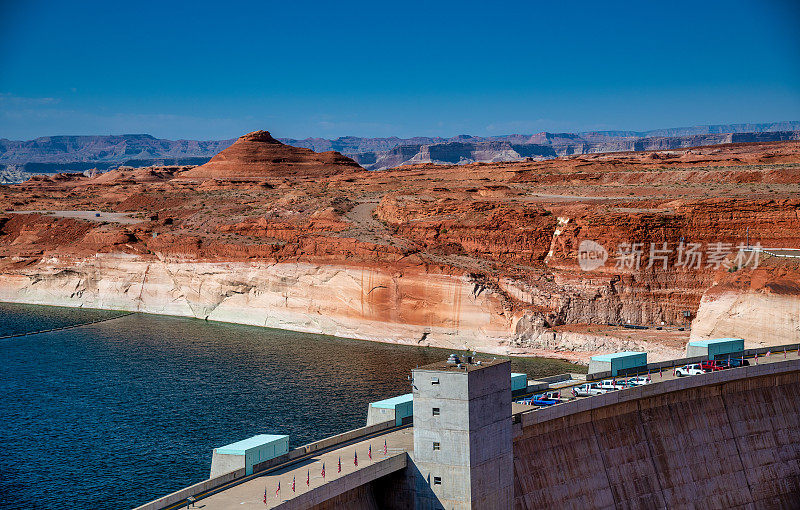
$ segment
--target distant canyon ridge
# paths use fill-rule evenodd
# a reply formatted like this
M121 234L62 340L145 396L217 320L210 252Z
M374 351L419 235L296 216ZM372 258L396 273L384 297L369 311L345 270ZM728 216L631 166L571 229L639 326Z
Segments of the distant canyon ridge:
M462 135L453 137L367 138L348 136L334 139L316 138L297 139L277 138L282 143L319 152L336 151L352 159L367 170L383 170L411 164L456 164L536 161L571 155L631 151L659 151L728 143L785 141L800 140L800 120L755 124L714 125L646 131L605 131L574 133L540 133L531 135L517 134L489 137ZM0 183L21 182L36 174L49 174L159 165L203 165L212 157L233 144L237 139L209 141L159 139L145 134L80 136L50 136L27 141L0 139Z
M370 340L502 354L548 356L586 363L592 354L645 349L651 362L683 356L688 339L743 337L747 348L796 344L800 329L800 141L731 143L680 149L594 153L536 160L457 164L423 163L370 172L346 155L285 144L264 130L246 134L202 165L156 166L33 176L25 182L0 186L0 301L111 309L184 316ZM587 240L600 263L585 267ZM757 261L746 247L756 243L766 248Z

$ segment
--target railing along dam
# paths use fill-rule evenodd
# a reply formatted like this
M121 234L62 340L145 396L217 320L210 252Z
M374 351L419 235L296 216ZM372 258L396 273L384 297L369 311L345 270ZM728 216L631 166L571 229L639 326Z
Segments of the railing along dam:
M427 407L415 399L421 420L411 428L388 422L376 437L362 436L321 449L313 459L299 451L296 460L205 493L192 492L191 487L141 507L154 509L184 507L188 494L195 494L205 508L262 508L267 507L291 510L331 510L336 509L375 510L491 508L538 509L566 508L607 509L754 509L759 508L800 509L800 358L788 359L784 356L766 358L761 364L659 382L517 413L500 420L506 428L511 449L508 469L479 470L481 477L471 477L470 491L487 486L507 486L508 497L501 505L465 504L437 500L425 475L424 457L429 438L423 436ZM371 440L380 444L386 436L393 448L386 454L353 466L320 481L317 462L327 460L329 467L359 448L364 451ZM501 442L490 435L482 441L465 443L465 449L477 445L486 456L491 454ZM443 373L429 381L417 373L415 388L446 386ZM294 494L294 479L304 486L303 476L316 475L310 486ZM284 492L280 497L271 493L282 479ZM468 421L488 408L479 406ZM435 474L449 475L445 468L436 468ZM433 478L434 487L445 486Z
M547 508L623 508L646 509L679 508L800 508L800 361L793 360L717 372L701 376L672 380L599 396L516 416L514 428L514 507L518 509Z

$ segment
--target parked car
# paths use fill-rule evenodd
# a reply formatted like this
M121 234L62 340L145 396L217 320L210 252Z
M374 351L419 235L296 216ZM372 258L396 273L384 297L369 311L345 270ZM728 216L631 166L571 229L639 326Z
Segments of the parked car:
M709 361L704 361L699 364L701 369L706 372L710 372L719 371L725 369L716 362L712 360L707 360Z
M532 404L539 406L549 406L558 403L558 400L552 398L547 394L540 394L533 397Z
M600 384L601 389L608 391L611 391L623 389L626 387L619 381L611 380L603 380Z
M651 383L651 378L648 376L635 376L637 377L632 377L626 380L627 387L632 387L644 385Z
M701 368L699 364L691 364L689 365L685 365L677 368L675 371L676 376L680 377L698 375L706 372Z
M595 382L591 383L586 383L572 388L572 392L574 396L579 397L585 397L604 394L608 391L601 388L599 383Z
M723 368L735 368L743 366L749 366L750 364L747 359L737 358L730 358L728 359L724 359L716 360L716 363Z

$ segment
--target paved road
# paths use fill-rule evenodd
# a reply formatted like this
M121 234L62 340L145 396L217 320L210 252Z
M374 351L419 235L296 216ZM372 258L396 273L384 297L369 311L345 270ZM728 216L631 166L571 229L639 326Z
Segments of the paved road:
M336 478L356 471L370 465L374 462L407 452L413 452L413 426L398 430L394 429L380 435L356 442L347 443L343 446L298 460L288 466L276 468L252 479L197 501L196 508L202 508L206 510L218 510L234 508L251 509L273 508L282 503ZM758 359L758 364L778 362L800 358L797 351L785 353L781 351ZM665 369L659 373L655 372L650 375L654 384L676 378L672 369ZM512 414L535 411L537 407L513 403ZM560 389L565 398L573 400L570 385ZM186 508L186 502L170 506L169 509ZM389 448L385 456L383 452L384 438ZM320 472L325 463L326 475L324 481ZM368 457L368 447L372 446L372 462ZM355 467L354 456L357 451L359 466ZM341 457L342 473L338 473L338 462ZM295 482L295 492L291 492L293 478ZM267 495L267 505L263 504L265 491ZM276 496L276 490L280 481L280 493ZM306 486L306 481L310 472L310 484ZM755 365L755 360L749 358L750 363ZM703 377L703 374L691 377ZM579 380L575 385L583 383Z
M278 469L198 501L195 507L210 510L238 508L243 509L257 509L272 508L281 503L321 485L325 482L356 471L370 465L371 463L413 450L413 428L408 427L342 447L305 459L285 468ZM326 476L324 481L321 472L323 462L325 464ZM372 445L372 462L368 456L368 447ZM341 457L342 473L338 473L338 461ZM354 462L355 451L358 455L358 468ZM384 455L384 438L386 441L388 453ZM276 496L277 483L280 482L280 494ZM267 494L267 505L263 504L265 489ZM296 492L292 493L292 483L294 477ZM310 471L310 485L305 485Z
M37 213L51 215L59 217L81 219L89 221L102 222L111 222L125 224L133 224L142 222L143 220L131 217L129 213L120 213L96 211L60 210L55 210L51 211L45 210L40 210L20 211L16 210L14 211L6 211L11 214L22 214Z
M789 351L785 355L783 351L779 351L770 354L770 356L759 355L757 362L758 364L778 362L788 360L793 360L800 359L798 355L798 351ZM673 368L666 368L659 372L657 371L650 373L652 383L657 383L678 378L675 374ZM564 402L577 399L571 393L572 387L585 383L585 381L576 381L572 384L564 385L557 389L549 390L550 391L560 391ZM514 403L512 407L512 414L538 409L540 407L523 404ZM746 358L751 365L757 364L755 358ZM539 391L528 395L539 394L543 392ZM703 377L704 374L701 374L693 377ZM592 397L576 397L579 399ZM727 370L738 370L736 368ZM647 372L641 375L647 375ZM619 378L624 380L624 377Z

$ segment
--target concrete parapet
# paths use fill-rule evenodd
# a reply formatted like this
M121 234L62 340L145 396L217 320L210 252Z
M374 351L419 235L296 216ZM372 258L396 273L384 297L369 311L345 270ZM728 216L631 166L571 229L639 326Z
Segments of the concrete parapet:
M163 497L134 508L133 510L159 510L178 502L185 501L188 497L211 490L215 489L235 480L245 477L245 467L233 471L198 483L187 487Z
M800 360L791 360L716 372L618 391L522 414L514 429L514 449L515 509L540 508L694 508L699 501L707 508L796 508L800 497L800 444L794 439L800 427Z
M341 507L338 503L334 505L325 505L325 503L351 491L355 491L366 486L376 480L406 468L408 461L408 456L405 452L387 458L366 466L354 472L332 480L320 486L298 495L273 508L283 510L304 510ZM362 495L366 498L370 495Z
M254 465L253 472L257 473L321 450L395 427L394 422L384 422L373 425L352 430L301 446L291 450L287 453L274 458ZM157 510L185 500L189 497L217 489L230 482L245 476L245 467L223 475L217 476L190 486L163 497L157 499L135 508L134 510Z
M708 355L695 356L651 363L634 372L638 374L655 373L661 370L667 370L688 364L698 363L709 359ZM800 348L800 344L786 344L786 345L746 349L732 357L740 357L751 358L755 356L762 356L771 353L774 355L783 351L796 351ZM614 377L610 370L601 372L587 374L586 379L590 381Z

